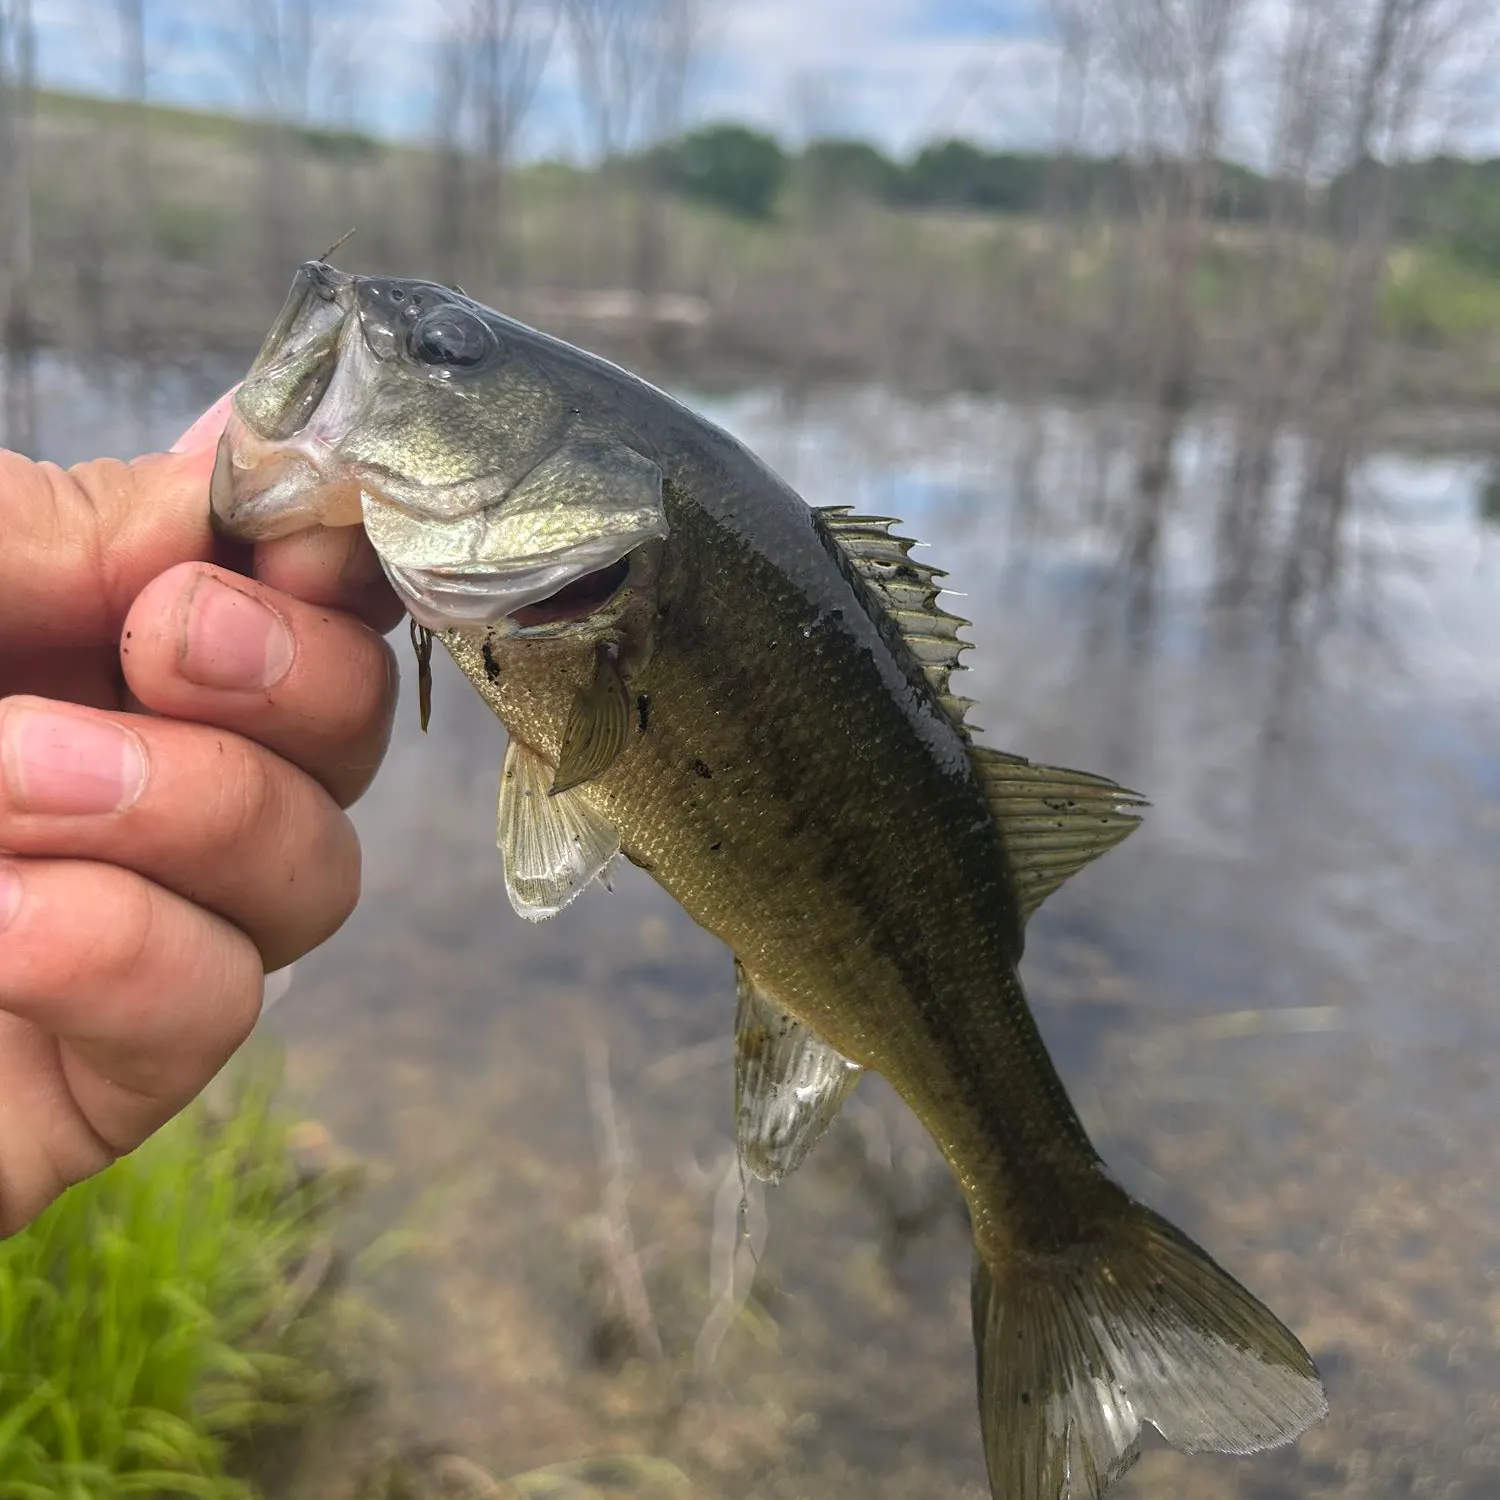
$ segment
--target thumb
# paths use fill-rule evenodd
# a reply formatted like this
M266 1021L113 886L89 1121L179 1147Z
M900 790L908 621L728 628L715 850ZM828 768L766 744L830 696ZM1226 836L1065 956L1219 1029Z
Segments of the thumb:
M147 455L127 463L112 459L90 460L66 470L0 449L0 533L6 540L0 555L0 646L88 647L113 643L134 598L153 577L180 562L210 559L214 548L209 521L209 487L218 439L228 415L230 392L194 422L168 453Z

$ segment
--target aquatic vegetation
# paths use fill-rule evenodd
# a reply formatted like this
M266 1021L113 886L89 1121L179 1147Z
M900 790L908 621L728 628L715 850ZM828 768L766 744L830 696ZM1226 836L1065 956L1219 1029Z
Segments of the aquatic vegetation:
M261 1069L239 1081L228 1110L196 1104L134 1154L74 1189L26 1230L0 1245L0 1496L5 1500L163 1495L239 1500L256 1492L235 1470L234 1455L256 1431L305 1419L344 1389L331 1356L342 1314L336 1299L320 1296L333 1258L326 1221L350 1188L348 1176L300 1169L290 1128L271 1105L274 1079Z
M686 1500L694 1493L689 1479L669 1461L638 1454L605 1455L555 1464L499 1480L459 1454L438 1448L426 1451L417 1450L381 1457L364 1478L356 1500L451 1500L455 1495L471 1500Z

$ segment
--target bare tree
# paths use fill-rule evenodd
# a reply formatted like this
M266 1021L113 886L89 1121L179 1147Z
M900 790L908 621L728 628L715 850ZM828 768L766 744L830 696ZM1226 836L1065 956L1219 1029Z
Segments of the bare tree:
M1241 318L1237 351L1238 370L1231 455L1217 529L1218 595L1225 604L1243 602L1256 582L1269 521L1271 489L1276 477L1277 456L1292 417L1306 395L1309 350L1304 335L1303 289L1312 270L1309 252L1315 210L1330 166L1329 153L1340 103L1337 61L1342 17L1328 4L1289 7L1281 34L1273 40L1274 114L1270 144L1267 217L1257 243L1257 263Z
M256 120L256 218L259 229L259 273L265 295L275 297L284 286L290 266L307 255L304 238L309 207L304 155L297 134L309 125L319 44L326 41L328 11L315 0L226 0L226 34L232 67L243 77Z
M579 98L593 154L605 175L617 170L625 153L633 153L636 218L631 281L642 297L651 298L662 286L665 251L663 191L659 156L647 150L680 133L690 84L704 53L710 14L722 21L724 6L711 10L706 0L561 0L578 81Z
M121 58L120 96L136 106L130 127L125 133L126 190L137 215L136 229L143 248L149 236L150 219L149 143L143 109L147 96L146 0L117 0Z
M448 283L457 282L462 276L474 228L469 205L469 165L466 136L469 100L472 89L472 57L466 32L461 27L451 26L438 42L435 73L434 152L432 253L437 274Z
M1333 234L1338 250L1338 266L1313 399L1312 451L1299 495L1279 591L1281 623L1288 625L1309 589L1325 600L1337 575L1353 474L1362 453L1369 421L1377 298L1385 271L1395 213L1394 178L1388 163L1407 146L1428 94L1446 65L1489 15L1487 0L1365 0L1353 35L1352 100L1341 176L1333 203Z
M534 101L553 42L559 14L551 0L469 0L456 33L465 38L467 78L466 102L478 165L473 215L480 232L479 263L503 284L514 289L521 280L521 246L508 179L519 131Z
M1029 321L1046 330L1045 341L1055 347L1069 338L1068 295L1079 222L1070 211L1076 164L1082 151L1089 85L1099 31L1089 0L1048 0L1047 7L1058 44L1052 151L1045 180L1041 236L1026 265L1018 303ZM1017 518L1022 538L1029 538L1040 512L1042 495L1040 479L1046 444L1046 426L1034 404L1057 378L1055 359L1050 370L1043 347L1030 348L1019 370L1019 405L1027 409L1014 467Z
M148 87L147 0L116 0L121 66L119 84L121 96L133 106L117 141L115 190L105 196L107 246L100 286L99 320L113 324L117 316L122 326L110 328L110 333L140 358L149 359L154 353L156 323L152 315L157 270L150 154L150 135L146 109ZM151 386L144 380L126 382L126 398L132 411L138 442L144 443L149 425ZM107 307L110 291L119 291L115 313Z
M1155 400L1136 474L1136 512L1128 545L1137 617L1148 609L1179 433L1193 401L1200 341L1199 319L1193 297L1223 145L1226 68L1245 0L1180 0L1174 5L1151 5L1118 38L1136 76L1167 87L1170 113L1164 142L1181 141L1181 171L1167 171L1161 209L1161 291L1154 365Z
M9 446L26 452L34 446L38 429L34 371L37 333L33 301L35 264L34 224L32 208L36 62L36 36L31 0L11 0L0 7L0 161L3 165L3 209L10 230L3 325L4 359L4 442Z

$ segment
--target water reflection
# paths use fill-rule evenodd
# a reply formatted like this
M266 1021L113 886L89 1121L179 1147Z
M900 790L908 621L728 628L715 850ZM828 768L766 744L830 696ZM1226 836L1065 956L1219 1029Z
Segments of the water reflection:
M1194 427L1159 539L1150 632L1133 629L1119 571L1130 415L959 399L919 409L876 391L798 399L756 391L713 407L813 501L905 517L975 622L967 691L991 744L1117 776L1155 800L1145 829L1049 903L1033 925L1026 972L1042 1028L1098 1142L1123 1179L1206 1244L1301 1333L1328 1373L1334 1416L1295 1450L1244 1461L1150 1452L1121 1492L1219 1498L1491 1496L1500 1461L1500 1210L1494 1186L1500 825L1500 600L1484 458L1379 455L1359 471L1338 590L1317 631L1281 635L1224 602L1216 543L1224 434L1211 417ZM967 1319L968 1239L929 1144L878 1079L799 1175L767 1198L769 1232L749 1296L705 1374L692 1359L712 1310L730 1164L732 987L727 955L635 870L538 928L517 921L503 897L490 824L504 736L460 677L439 662L432 733L421 737L407 702L384 779L356 813L367 847L366 898L343 934L306 964L267 1027L288 1043L291 1085L374 1169L368 1223L411 1231L407 1255L364 1279L393 1320L379 1428L446 1442L502 1473L599 1450L647 1449L682 1465L706 1495L979 1496L983 1491ZM185 381L133 416L98 389L42 401L42 441L58 457L170 439L225 381ZM599 1217L612 1181L656 1340L601 1347L601 1328L622 1310ZM619 1150L600 1160L600 1058Z

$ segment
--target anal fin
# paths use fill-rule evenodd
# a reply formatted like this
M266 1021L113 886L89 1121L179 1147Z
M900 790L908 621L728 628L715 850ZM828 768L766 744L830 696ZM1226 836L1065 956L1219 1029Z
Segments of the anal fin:
M737 1014L736 1019L735 1100L737 1142L740 1159L755 1177L773 1184L788 1176L829 1128L863 1071L759 990L736 959Z
M607 879L607 867L620 846L619 831L575 789L553 793L553 769L541 756L512 736L508 746L501 778L497 819L497 843L504 859L506 891L516 912L527 920L540 920L559 912L595 877Z

